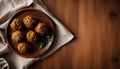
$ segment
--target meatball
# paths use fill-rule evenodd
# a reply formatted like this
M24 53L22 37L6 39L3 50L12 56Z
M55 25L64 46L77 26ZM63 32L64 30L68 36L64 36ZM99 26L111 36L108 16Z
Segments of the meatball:
M27 16L23 18L23 22L26 27L28 28L32 28L35 22L34 18L32 16L28 15Z
M16 31L12 33L11 38L13 41L18 43L19 42L23 39L23 33L20 31Z
M30 31L28 33L27 31L26 37L28 42L35 42L37 39L37 35L34 33L36 32Z
M35 33L36 32L42 36L44 36L47 32L47 25L44 23L38 23L38 24L35 29Z
M19 19L14 19L10 25L10 26L13 31L20 30L22 28L23 24L21 20Z
M17 48L18 52L23 53L28 53L30 48L28 44L29 43L23 42L22 43L18 43Z

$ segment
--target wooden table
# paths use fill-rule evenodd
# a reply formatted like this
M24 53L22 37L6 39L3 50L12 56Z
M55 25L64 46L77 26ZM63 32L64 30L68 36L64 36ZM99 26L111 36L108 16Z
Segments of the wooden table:
M47 5L49 9L55 17L56 17L75 35L75 39L60 49L55 53L51 56L41 61L36 62L36 63L31 66L30 65L30 69L120 69L120 26L120 0L44 0L45 4Z

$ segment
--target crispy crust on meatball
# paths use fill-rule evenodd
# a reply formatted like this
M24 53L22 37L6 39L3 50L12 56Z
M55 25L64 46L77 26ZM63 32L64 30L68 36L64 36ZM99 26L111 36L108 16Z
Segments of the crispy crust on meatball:
M12 33L11 38L14 42L18 43L18 42L22 41L23 37L23 33L20 31L16 31Z
M28 42L35 42L37 39L37 35L34 33L36 32L30 31L28 33L27 31L26 37Z
M38 24L35 29L35 33L36 32L42 36L44 36L47 32L47 25L44 23L38 23Z
M24 17L23 20L24 25L28 28L32 28L35 22L34 18L30 15L28 15Z
M18 43L17 47L18 51L18 52L23 53L28 53L30 48L28 44L29 43L23 42L22 43Z
M21 20L16 18L17 19L14 19L10 25L10 26L13 31L20 30L22 28L23 24Z

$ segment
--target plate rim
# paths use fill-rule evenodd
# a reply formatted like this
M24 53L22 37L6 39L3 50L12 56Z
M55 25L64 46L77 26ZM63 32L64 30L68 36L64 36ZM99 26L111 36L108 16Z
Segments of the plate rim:
M40 10L33 8L22 8L17 10L11 15L11 16L9 21L5 29L5 33L7 44L8 42L8 47L11 49L17 54L23 57L28 58L35 58L41 56L47 52L50 48L52 45L54 41L55 35L55 25L51 18L43 12ZM51 43L47 49L47 50L42 53L43 54L35 55L33 56L34 53L30 55L31 54L22 54L17 51L15 51L15 50L11 45L8 38L9 38L8 34L8 32L9 34L8 29L10 25L11 21L15 16L16 15L23 11L27 11L25 10L29 10L40 11L43 15L44 13L44 16L48 18L51 22L53 26L53 31L52 36L53 38ZM41 49L42 50L45 48ZM36 52L35 51L35 53L36 53Z

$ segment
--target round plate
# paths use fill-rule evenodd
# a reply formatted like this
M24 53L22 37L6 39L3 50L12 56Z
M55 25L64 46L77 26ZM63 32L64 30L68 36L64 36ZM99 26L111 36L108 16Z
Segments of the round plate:
M49 49L52 44L55 34L54 31L55 33L55 28L53 23L51 19L49 17L39 10L38 10L31 8L23 8L25 9L20 9L15 12L11 18L9 22L7 27L6 28L6 35L7 39L6 39L9 45L9 47L19 55L25 57L30 58L34 58L39 56L43 54ZM12 19L19 18L20 19L26 16L27 15L32 15L34 17L41 20L39 21L45 23L50 27L50 28L52 31L52 33L51 40L47 42L47 44L41 49L39 49L33 52L26 54L19 53L16 48L16 46L11 40L11 35L10 30L11 32L10 23L14 20Z

